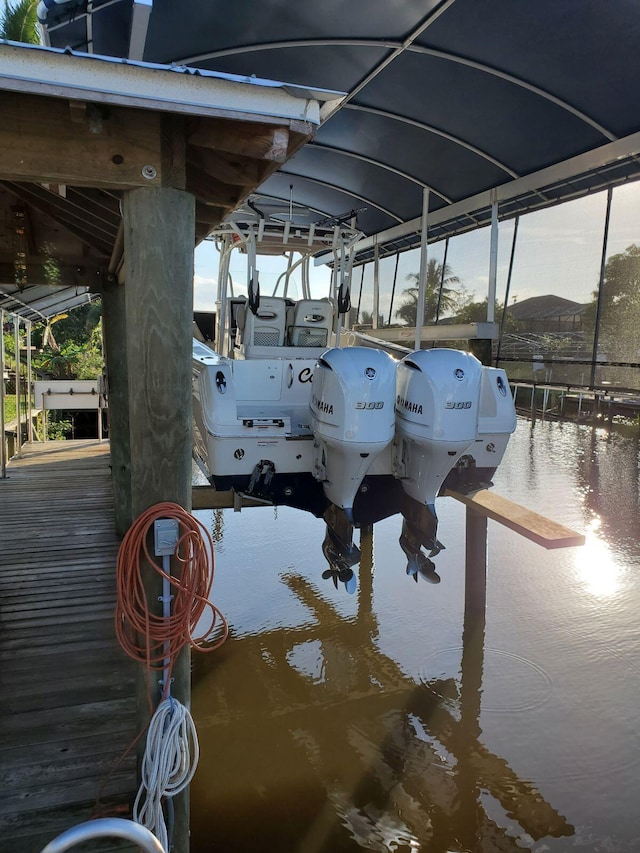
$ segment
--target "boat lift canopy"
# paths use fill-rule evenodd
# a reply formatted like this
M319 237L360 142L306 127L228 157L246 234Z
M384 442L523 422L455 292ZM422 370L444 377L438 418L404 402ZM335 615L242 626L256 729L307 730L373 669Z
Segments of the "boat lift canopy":
M499 218L509 217L640 177L640 65L636 59L640 32L640 5L584 0L578 4L544 0L517 3L510 0L410 0L368 0L366 7L344 0L326 0L321 5L290 0L245 0L225 5L207 0L187 0L179 4L165 0L104 0L61 2L40 3L47 38L53 46L180 67L287 81L292 84L347 92L344 101L325 104L316 137L262 184L258 193L272 200L293 200L316 211L319 219L358 211L357 225L367 237L358 248L358 262L372 258L375 246L380 256L419 245L423 190L429 189L429 240L436 240L490 223L492 198L497 201Z

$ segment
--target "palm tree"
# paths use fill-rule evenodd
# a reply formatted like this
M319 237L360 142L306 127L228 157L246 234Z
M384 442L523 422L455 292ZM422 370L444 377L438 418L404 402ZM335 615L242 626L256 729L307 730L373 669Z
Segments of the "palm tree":
M4 11L0 16L0 38L18 42L33 44L40 44L40 35L37 18L37 0L20 0L10 4L8 0L4 0Z
M423 324L435 321L438 308L438 298L440 293L440 312L447 311L455 308L457 301L455 292L450 285L460 285L460 278L454 274L447 263L444 267L434 258L429 258L427 266L425 297L425 307ZM404 301L395 312L395 316L411 327L416 325L419 287L419 273L411 273L406 276L407 281L413 282L413 285L403 290L402 294Z

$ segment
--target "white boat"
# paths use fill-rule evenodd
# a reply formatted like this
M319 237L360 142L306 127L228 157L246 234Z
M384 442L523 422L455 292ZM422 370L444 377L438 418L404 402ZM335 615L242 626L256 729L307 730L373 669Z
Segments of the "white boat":
M291 214L283 221L253 209L238 214L215 233L221 250L215 345L196 338L193 352L194 456L216 490L232 490L275 505L287 505L308 511L328 521L323 550L331 566L324 575L353 589L355 582L351 568L361 556L352 541L353 529L400 512L404 518L400 544L408 559L407 574L435 582L439 579L431 559L442 547L437 538L436 496L446 487L473 489L489 483L503 455L517 419L505 371L483 366L471 353L442 348L412 351L399 361L380 347L340 346L341 332L349 307L350 251L360 235L348 222L300 223ZM262 252L287 254L287 269L270 296L260 294L256 257ZM311 298L307 263L318 252L331 252L334 262L330 291L324 299ZM232 251L247 253L247 297L235 296L230 285L229 264ZM302 299L289 298L292 273L300 271Z

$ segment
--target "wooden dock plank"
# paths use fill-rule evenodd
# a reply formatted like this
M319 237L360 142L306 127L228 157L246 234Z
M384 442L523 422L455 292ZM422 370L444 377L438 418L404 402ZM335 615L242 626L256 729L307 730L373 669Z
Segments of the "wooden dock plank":
M91 817L100 787L137 733L134 673L136 665L121 652L114 635L115 569L119 541L115 534L108 442L80 441L25 445L21 458L10 461L6 479L0 480L0 518L2 522L2 547L0 556L0 660L2 695L0 730L0 852L38 853L46 843L65 829ZM136 791L135 758L128 756L106 781L104 795L125 817ZM92 849L106 851L122 847L105 840Z
M513 502L487 489L481 489L469 495L447 490L445 494L456 499L472 510L492 519L513 530L525 538L547 549L554 549L584 545L586 539L583 535L537 513Z

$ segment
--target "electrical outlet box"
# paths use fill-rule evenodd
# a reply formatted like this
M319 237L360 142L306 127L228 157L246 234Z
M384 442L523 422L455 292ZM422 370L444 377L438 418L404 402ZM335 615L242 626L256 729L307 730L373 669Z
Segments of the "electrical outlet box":
M154 544L156 556L162 556L173 555L179 538L178 529L178 521L175 519L157 519L154 523Z

